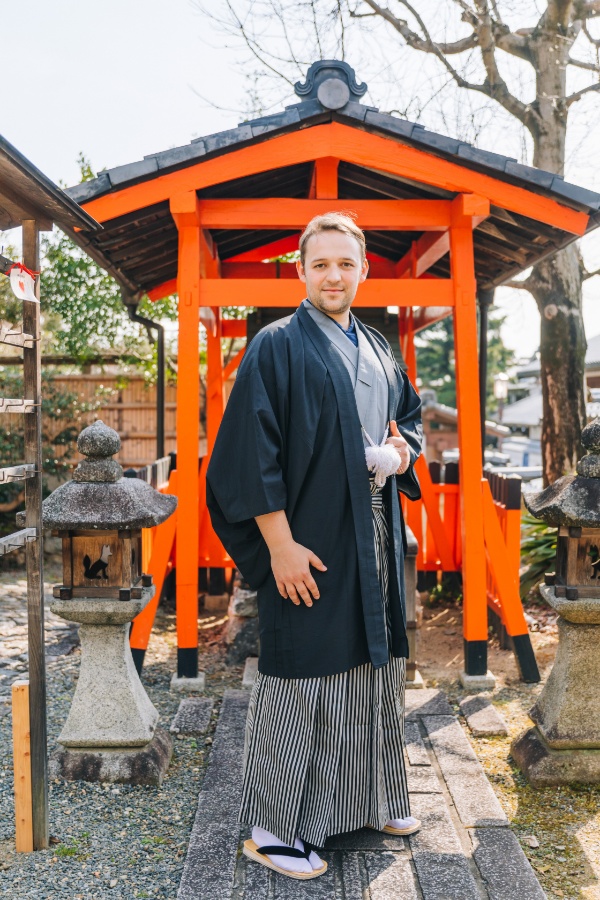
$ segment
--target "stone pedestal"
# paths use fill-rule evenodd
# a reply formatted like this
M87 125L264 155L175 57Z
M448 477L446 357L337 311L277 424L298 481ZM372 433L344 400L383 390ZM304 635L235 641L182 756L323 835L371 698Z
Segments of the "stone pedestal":
M554 587L542 585L540 591L543 597L558 613L559 644L554 665L545 687L529 713L535 726L520 735L513 743L511 750L517 764L535 787L576 782L600 783L600 658L598 651L600 637L600 600L588 598L572 600L556 596Z
M171 757L171 740L166 732L156 733L158 713L144 690L134 665L129 644L129 623L149 602L156 590L154 586L142 589L142 598L127 601L89 598L53 599L50 610L67 620L80 623L81 665L79 678L69 714L57 741L64 749L55 752L51 758L50 768L55 775L69 780L110 781L151 784L160 784Z
M258 656L259 648L257 592L235 585L228 609L228 622L225 634L225 640L228 647L227 654L227 663L235 665L243 663L248 657Z

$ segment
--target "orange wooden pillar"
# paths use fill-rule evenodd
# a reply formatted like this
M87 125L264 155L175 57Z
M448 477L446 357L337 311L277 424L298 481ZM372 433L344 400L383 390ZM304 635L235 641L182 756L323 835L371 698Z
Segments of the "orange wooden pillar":
M480 422L477 319L473 243L473 218L488 214L489 201L474 195L458 195L453 202L452 226L450 230L450 259L454 298L454 330L458 424L462 543L464 667L466 675L485 675L487 671L487 633L486 563L481 482L482 474L482 440Z
M212 528L206 505L206 472L224 411L224 383L223 360L221 343L222 337L222 321L221 310L218 306L200 309L200 319L206 330L206 451L203 457L199 472L199 518L200 524L198 557L200 566L215 568L231 565L231 561ZM208 231L200 230L200 269L201 279L209 278L213 279L221 277L221 268L217 250Z
M178 229L179 242L177 286L179 301L179 333L176 423L177 437L177 474L178 494L176 560L177 650L177 677L195 678L198 673L198 553L199 535L199 415L200 401L199 334L201 235L199 209L196 191L190 191L170 197L170 209Z

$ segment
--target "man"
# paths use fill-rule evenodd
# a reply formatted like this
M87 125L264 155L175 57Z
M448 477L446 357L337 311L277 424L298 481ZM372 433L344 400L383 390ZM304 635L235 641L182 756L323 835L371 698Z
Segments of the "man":
M407 645L403 569L405 538L398 489L413 499L421 495L413 467L421 449L420 400L381 334L361 323L349 309L368 272L364 234L349 216L331 213L311 220L300 239L299 277L306 285L307 296L295 313L260 330L245 353L220 428L207 474L207 501L214 528L247 582L258 591L260 642L259 670L251 696L246 728L243 793L239 820L253 825L252 838L244 843L245 855L293 878L311 878L323 873L327 866L315 852L327 836L367 825L399 836L417 831L420 823L410 815L402 748Z

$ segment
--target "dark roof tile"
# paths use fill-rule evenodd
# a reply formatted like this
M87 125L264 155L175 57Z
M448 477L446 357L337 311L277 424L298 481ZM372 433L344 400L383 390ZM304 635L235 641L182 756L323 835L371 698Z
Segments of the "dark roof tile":
M296 109L292 108L288 108L282 112L271 115L253 119L246 123L240 123L240 125L249 124L252 129L253 136L264 134L278 128L288 127L299 122L300 118Z
M144 158L155 158L159 170L166 169L184 162L187 162L204 156L206 152L203 142L196 142L192 143L155 154Z
M108 192L111 186L111 182L107 171L101 173L94 179L79 184L67 189L66 192L70 198L79 204L82 204L94 198L100 194Z
M207 153L213 152L252 139L252 127L248 122L236 128L203 137L203 140Z
M120 166L107 170L111 185L114 187L130 181L133 181L158 171L158 165L155 157L151 157L140 161Z
M385 114L369 109L365 116L365 120L366 124L374 126L404 137L410 138L414 131L422 127L406 120Z
M461 144L459 140L448 137L425 129L420 126L415 126L420 129L413 132L412 139L421 145L431 148L450 155L456 155Z
M515 176L515 177L526 180L547 189L551 188L553 180L556 177L551 173L530 166L524 165L509 158L507 162L504 170L506 174Z
M492 168L504 172L506 164L512 159L499 154L474 147L466 143L460 143L456 155L463 159L467 159L476 164ZM516 160L511 161L516 162Z
M565 182L560 176L554 176L551 188L552 192L581 205L596 209L600 209L600 195L585 188Z

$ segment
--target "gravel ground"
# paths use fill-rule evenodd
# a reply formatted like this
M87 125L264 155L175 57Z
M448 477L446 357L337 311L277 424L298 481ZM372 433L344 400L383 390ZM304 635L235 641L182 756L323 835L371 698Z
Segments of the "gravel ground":
M497 677L496 687L488 696L506 720L509 732L508 737L473 738L461 715L460 720L507 816L548 897L569 900L600 900L600 786L576 785L564 788L533 789L512 761L509 745L520 732L531 726L527 713L540 693L552 667L557 645L556 616L541 601L527 606L527 613L532 641L542 677L540 684L527 684L520 682L512 650L500 650L496 639L490 640L489 667ZM459 701L467 695L457 676L462 657L462 625L460 609L443 604L433 609L427 609L420 635L419 658L427 685L443 689L459 715Z
M211 727L203 739L182 737L174 741L173 759L161 788L57 782L49 784L51 849L30 854L14 853L14 820L10 696L7 684L0 694L0 894L1 898L52 900L129 900L135 898L162 898L175 899L222 694L227 687L240 687L242 667L225 667L218 638L224 622L222 614L207 614L201 618L200 666L207 674L207 687L203 695L216 697ZM168 729L182 697L169 691L169 682L175 667L176 647L174 615L161 611L146 658L142 682L160 714L160 724ZM67 714L78 676L79 648L75 647L70 653L48 660L48 713L49 749L56 745L56 739ZM2 599L13 586L24 588L19 572L0 572L0 621L2 617ZM10 670L12 677L23 677L24 662L20 658ZM50 628L49 643L57 642Z

